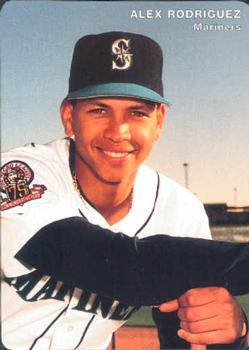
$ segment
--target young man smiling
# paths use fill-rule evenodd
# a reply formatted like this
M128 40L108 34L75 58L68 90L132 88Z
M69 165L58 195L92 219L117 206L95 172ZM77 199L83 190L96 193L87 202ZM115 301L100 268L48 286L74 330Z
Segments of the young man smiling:
M141 100L125 98L112 98L79 100L74 106L69 102L63 102L61 109L62 119L66 134L70 137L74 136L76 145L75 168L76 177L88 200L106 219L110 225L115 223L122 219L129 211L132 200L134 182L139 167L148 156L154 143L158 138L162 128L165 112L165 106Z
M18 251L42 228L61 219L76 217L82 217L89 222L116 232L123 232L132 237L145 238L157 233L186 237L210 238L208 221L202 205L194 195L173 181L143 164L161 133L168 102L163 96L162 77L162 53L158 44L151 39L142 35L120 32L112 32L96 35L89 35L80 39L75 46L69 82L69 92L61 106L61 116L67 138L54 141L46 145L31 144L8 152L4 155L1 172L3 200L1 205L4 217L2 244L3 287L2 292L3 306L3 343L8 348L17 350L32 349L38 350L103 349L107 347L112 333L128 319L136 308L113 299L107 298L64 281L44 274L42 270L32 268L18 259ZM245 347L246 321L240 306L226 289L217 287L206 287L199 289L191 289L178 298L162 305L161 310L153 309L154 317L158 327L161 345L164 349L187 347L187 342L205 344L230 344L223 346L233 349ZM13 183L8 180L14 169L18 179ZM29 192L24 192L19 180L26 181ZM71 240L64 242L69 248Z

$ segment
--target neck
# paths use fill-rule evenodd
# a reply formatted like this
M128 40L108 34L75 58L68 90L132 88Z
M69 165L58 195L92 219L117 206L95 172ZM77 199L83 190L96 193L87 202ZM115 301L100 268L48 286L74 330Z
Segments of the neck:
M133 196L133 188L134 180L127 179L121 182L117 183L110 183L103 181L95 176L89 174L89 170L76 165L78 164L76 163L75 173L77 181L77 185L83 194L85 198L106 220L110 225L115 223L119 221L128 214L129 210L131 209Z

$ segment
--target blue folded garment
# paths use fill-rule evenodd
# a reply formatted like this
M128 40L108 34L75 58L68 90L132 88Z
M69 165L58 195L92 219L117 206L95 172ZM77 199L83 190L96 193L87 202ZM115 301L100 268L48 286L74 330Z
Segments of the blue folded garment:
M54 222L40 229L21 249L15 256L18 260L35 268L43 273L74 287L82 288L101 295L118 300L126 304L135 306L148 305L159 305L166 301L177 298L189 289L194 288L212 286L219 286L227 288L234 296L249 293L249 243L237 243L191 238L174 237L158 234L141 239L136 237L132 238L122 233L116 233L92 224L79 217L72 217Z

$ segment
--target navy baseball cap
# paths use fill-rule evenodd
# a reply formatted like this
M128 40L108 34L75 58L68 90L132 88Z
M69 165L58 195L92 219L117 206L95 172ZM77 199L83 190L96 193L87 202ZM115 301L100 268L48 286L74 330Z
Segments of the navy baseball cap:
M83 37L78 40L75 46L72 60L69 81L69 90L66 100L85 99L99 97L115 97L119 96L136 98L169 105L170 103L164 98L163 93L162 75L163 57L161 48L155 41L150 38L140 34L121 32L108 32L100 34L88 35Z

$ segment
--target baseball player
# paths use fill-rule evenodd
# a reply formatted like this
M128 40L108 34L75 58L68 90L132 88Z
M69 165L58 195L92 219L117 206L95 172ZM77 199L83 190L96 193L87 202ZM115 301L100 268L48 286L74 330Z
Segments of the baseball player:
M205 238L211 238L207 218L202 205L194 195L165 176L143 164L160 135L168 102L163 96L162 79L162 53L160 47L151 38L132 33L110 32L97 35L89 35L80 39L75 46L69 81L69 92L61 106L61 116L67 138L53 141L45 145L31 144L7 152L3 157L1 172L2 211L3 221L2 248L2 340L5 348L19 350L34 349L38 350L105 349L109 344L111 335L136 311L137 307L102 295L96 292L56 278L17 259L22 247L44 227L57 221L76 216L115 232L122 232L131 237L145 238L157 233L174 236ZM246 321L242 309L226 289L217 287L207 287L199 289L192 289L182 294L180 298L164 304L153 312L162 348L187 347L187 342L205 344L225 344L225 348L236 349L245 348L247 332Z

